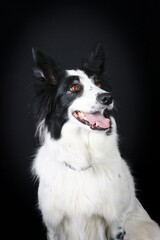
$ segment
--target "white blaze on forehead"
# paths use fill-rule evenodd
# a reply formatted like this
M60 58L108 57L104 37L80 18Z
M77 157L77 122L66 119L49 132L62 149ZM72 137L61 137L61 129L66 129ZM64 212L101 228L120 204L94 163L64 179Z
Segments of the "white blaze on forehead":
M83 71L78 69L79 70L67 70L68 77L69 76L78 76L80 81L82 85L86 88L86 86L90 85L88 84L93 85L93 81L92 83L93 80L86 75Z
M68 77L69 76L78 76L80 81L83 85L84 87L84 91L87 90L87 91L92 89L94 91L92 92L99 93L103 93L107 92L103 90L98 87L94 84L94 81L92 77L89 78L85 73L84 71L77 69L79 70L67 70Z
M75 70L66 70L68 76L73 76L78 75L77 71Z
M68 77L69 76L79 76L80 80L84 80L83 79L85 80L88 79L89 81L89 78L83 71L78 69L79 70L67 70Z

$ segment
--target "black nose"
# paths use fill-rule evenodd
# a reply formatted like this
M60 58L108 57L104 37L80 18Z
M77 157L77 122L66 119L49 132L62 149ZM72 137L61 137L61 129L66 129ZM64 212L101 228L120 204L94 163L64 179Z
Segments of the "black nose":
M113 99L110 93L101 93L103 94L98 94L97 98L98 102L104 105L108 105L112 103L113 101Z

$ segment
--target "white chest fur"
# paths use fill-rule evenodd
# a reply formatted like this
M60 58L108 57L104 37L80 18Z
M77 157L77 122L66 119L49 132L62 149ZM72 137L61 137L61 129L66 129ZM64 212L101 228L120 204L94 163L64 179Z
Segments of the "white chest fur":
M61 215L61 217L67 216L71 219L75 218L79 219L85 217L89 218L96 215L105 218L107 222L111 222L119 218L119 216L128 205L131 197L134 193L134 187L126 164L121 157L117 148L116 135L107 136L103 133L97 133L89 132L83 129L76 130L72 125L66 124L62 132L62 139L55 141L51 139L49 134L47 133L44 144L40 148L34 162L34 169L39 179L39 206L42 212L43 217L50 226L56 217L56 212Z

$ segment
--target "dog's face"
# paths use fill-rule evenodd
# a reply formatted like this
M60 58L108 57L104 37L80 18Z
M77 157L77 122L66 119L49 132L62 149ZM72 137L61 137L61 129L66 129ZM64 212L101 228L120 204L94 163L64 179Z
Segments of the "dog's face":
M63 125L68 121L71 121L75 126L84 128L90 131L105 131L107 135L111 132L112 122L111 124L110 113L113 107L113 100L110 89L107 84L104 74L104 51L101 45L97 45L93 52L84 60L81 66L78 70L61 70L59 66L49 57L39 50L33 52L35 63L35 67L34 71L35 75L35 101L36 99L35 111L39 124L43 123L50 133L52 137L56 139L60 138Z
M113 101L112 97L110 93L102 89L103 84L97 76L88 77L83 71L79 70L75 71L76 70L67 71L68 77L73 79L72 83L68 92L68 94L75 95L75 100L71 104L68 110L68 116L71 121L75 124L86 129L94 131L104 131L108 132L111 127L111 122L109 115L110 115L110 111L113 107Z

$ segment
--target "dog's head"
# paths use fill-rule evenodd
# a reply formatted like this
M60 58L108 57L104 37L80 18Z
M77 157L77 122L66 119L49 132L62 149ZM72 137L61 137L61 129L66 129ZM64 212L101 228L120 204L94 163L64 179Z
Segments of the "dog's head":
M50 132L52 137L56 139L60 138L62 128L67 121L70 121L71 123L79 128L84 128L90 131L104 131L108 134L111 133L112 125L110 114L113 107L113 99L111 92L104 74L105 56L103 46L99 43L91 53L83 61L80 68L77 70L63 70L55 63L53 59L40 50L33 50L33 55L35 63L34 71L35 79L35 113L38 120L38 126L43 126Z

